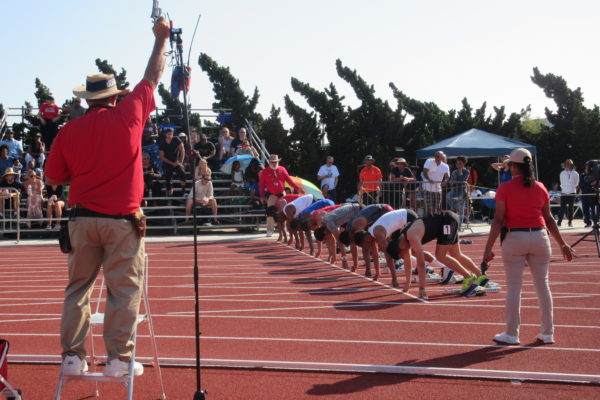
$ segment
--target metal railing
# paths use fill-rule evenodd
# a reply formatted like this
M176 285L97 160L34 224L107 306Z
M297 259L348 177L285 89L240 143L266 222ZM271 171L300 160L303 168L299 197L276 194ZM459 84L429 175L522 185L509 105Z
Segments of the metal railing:
M12 188L0 188L0 211L3 215L0 219L0 224L1 232L16 232L17 236L17 243L20 239L21 211L20 205L21 201L21 194L19 190Z
M261 161L265 164L268 158L269 158L270 154L266 148L265 144L260 139L258 135L254 130L252 125L253 125L251 121L245 120L247 127L248 136L252 145L257 148L260 156Z
M465 182L440 182L432 183L420 181L413 181L408 183L385 181L378 182L364 182L362 187L357 196L358 202L364 205L379 204L389 204L395 209L410 209L414 211L420 216L430 213L446 210L452 211L459 215L461 223L466 229L470 229L470 221L473 213L469 185Z

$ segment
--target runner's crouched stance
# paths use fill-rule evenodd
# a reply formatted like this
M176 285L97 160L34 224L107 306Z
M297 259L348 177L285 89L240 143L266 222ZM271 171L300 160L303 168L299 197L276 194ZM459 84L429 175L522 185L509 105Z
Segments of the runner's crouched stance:
M336 251L336 244L338 245L341 255L343 268L348 269L348 265L346 257L346 252L344 244L340 242L340 229L356 216L364 207L357 203L353 204L346 204L326 214L321 220L321 226L314 231L315 239L320 242L326 242L328 249L328 262L334 264L337 262ZM354 269L357 267L355 263Z
M482 274L472 260L461 252L458 233L459 219L458 215L449 211L444 211L439 213L429 214L412 222L403 229L398 238L390 243L386 252L394 259L404 258L404 269L411 269L411 249L417 261L417 268L419 279L419 297L427 299L425 288L426 279L425 274L425 257L423 245L437 238L435 258L447 266L465 277L460 294L464 294L486 281L487 277ZM410 286L408 281L405 288L407 292Z
M393 233L402 229L408 224L418 219L417 215L413 210L401 209L388 212L380 217L366 230L359 231L354 233L354 237L355 243L363 248L375 260L379 260L379 251L385 252L386 264L392 275L392 287L399 288L394 262L387 252L389 240ZM406 269L407 282L410 282L411 274L410 269Z

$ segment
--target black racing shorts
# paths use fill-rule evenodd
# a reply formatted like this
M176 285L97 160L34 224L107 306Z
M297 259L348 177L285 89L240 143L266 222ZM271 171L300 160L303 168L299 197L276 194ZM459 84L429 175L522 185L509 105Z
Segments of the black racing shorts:
M425 215L422 219L425 227L425 233L422 242L426 243L437 238L437 245L452 245L458 243L459 216L455 213L450 211L443 211L438 213L430 214Z

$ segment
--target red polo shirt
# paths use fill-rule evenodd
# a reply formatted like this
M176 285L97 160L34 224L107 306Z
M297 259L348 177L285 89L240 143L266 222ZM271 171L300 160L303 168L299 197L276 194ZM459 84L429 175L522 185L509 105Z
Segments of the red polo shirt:
M359 174L359 178L363 183L363 191L367 193L379 190L379 186L377 182L380 182L382 179L382 174L380 169L374 165L370 167L366 167L362 168Z
M40 112L43 119L51 119L56 118L59 114L59 107L55 104L50 104L46 102L44 102L40 107Z
M275 170L269 167L262 170L259 174L259 188L261 197L265 197L265 189L271 194L277 195L282 193L284 191L286 182L295 190L299 190L299 188L296 184L290 177L286 169L279 165Z
M141 159L141 138L144 125L150 113L155 108L152 85L143 79L128 96L119 102L115 108L91 108L84 117L70 121L60 131L55 140L45 165L45 175L56 181L70 181L69 205L79 204L91 210L112 215L128 215L139 209L143 196L143 171Z
M532 187L524 187L522 176L515 176L509 181L500 184L496 193L495 200L505 202L506 207L505 224L506 228L534 228L546 226L541 210L544 205L549 202L549 195L544 185L540 182L536 181Z

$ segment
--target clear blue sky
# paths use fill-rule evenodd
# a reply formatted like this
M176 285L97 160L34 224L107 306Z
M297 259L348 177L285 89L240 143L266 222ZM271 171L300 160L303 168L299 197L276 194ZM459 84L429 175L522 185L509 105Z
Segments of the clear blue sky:
M508 113L532 105L532 117L543 116L544 107L553 105L530 80L533 66L563 76L571 87L581 86L588 106L600 103L600 57L598 49L600 34L600 1L513 0L497 1L473 0L439 1L370 0L239 1L161 0L160 5L183 30L187 53L197 15L201 13L202 17L192 51L191 63L193 68L191 100L194 107L210 107L213 100L211 84L197 65L198 53L205 52L222 65L228 66L249 95L257 85L261 94L259 110L266 115L272 104L282 108L284 94L290 94L299 104L305 104L290 88L290 77L294 76L320 89L333 82L346 97L349 105L358 104L349 87L336 76L335 59L339 58L375 86L378 96L394 102L387 84L393 82L408 95L421 100L435 102L444 109L459 108L461 99L466 96L474 108L487 101L488 107L506 105ZM53 92L59 104L72 96L71 89L85 80L85 75L96 71L94 59L99 57L127 70L130 82L137 82L142 76L152 44L149 0L106 0L102 2L62 0L52 2L35 1L4 1L2 5L3 22L0 27L3 44L0 86L0 102L7 108L22 105L25 100L34 101L34 78L39 77ZM162 81L169 82L170 68Z

